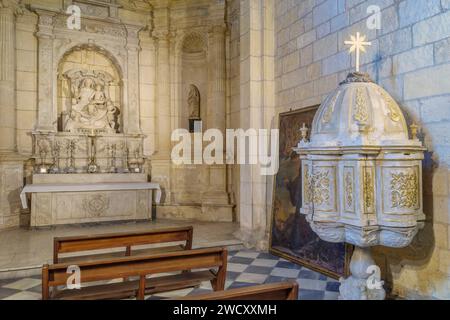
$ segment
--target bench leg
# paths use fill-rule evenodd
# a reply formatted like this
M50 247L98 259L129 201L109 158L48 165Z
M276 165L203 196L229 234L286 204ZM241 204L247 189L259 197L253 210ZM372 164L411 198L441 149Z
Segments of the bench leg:
M140 276L138 292L137 296L137 300L144 300L145 296L146 278L145 274Z
M49 284L48 286L49 278L49 274L48 265L44 265L42 271L42 300L48 300L49 298Z
M126 249L125 256L131 256L131 246L127 246ZM123 282L125 282L129 280L129 278L128 277L124 277L123 280Z
M225 286L226 277L227 263L227 250L223 251L222 256L223 265L219 267L218 271L215 278L211 280L211 284L214 291L223 291Z

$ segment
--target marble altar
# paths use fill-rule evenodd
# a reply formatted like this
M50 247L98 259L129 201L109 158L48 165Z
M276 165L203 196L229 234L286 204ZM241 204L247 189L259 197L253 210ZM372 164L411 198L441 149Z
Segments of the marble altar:
M34 183L25 186L22 190L20 195L23 208L28 208L26 193L31 194L31 226L36 227L63 224L129 220L150 220L153 200L152 191L155 190L155 203L159 203L161 196L160 186L156 183L148 183L146 174L128 174L75 174L69 175L61 174L34 174L33 179ZM66 179L70 176L70 184Z

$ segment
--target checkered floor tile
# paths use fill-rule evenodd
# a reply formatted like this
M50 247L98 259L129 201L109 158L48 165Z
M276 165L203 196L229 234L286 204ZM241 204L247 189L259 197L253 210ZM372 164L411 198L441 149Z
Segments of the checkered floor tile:
M299 299L304 300L333 300L338 298L339 288L339 283L335 280L301 266L297 265L286 260L270 254L249 250L242 250L228 252L228 257L227 280L225 285L226 289L236 288L258 284L278 282L295 279L299 284ZM0 299L5 300L36 300L41 298L41 281L39 276L19 279L0 280ZM173 291L150 296L146 298L150 300L156 300L210 292L212 290L209 282L204 282L197 288L192 288Z

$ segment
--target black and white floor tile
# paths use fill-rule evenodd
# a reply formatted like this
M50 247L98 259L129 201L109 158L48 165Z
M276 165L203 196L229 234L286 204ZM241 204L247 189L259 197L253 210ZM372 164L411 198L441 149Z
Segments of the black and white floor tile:
M271 254L248 250L241 250L228 252L227 280L225 287L228 289L267 283L272 283L295 279L299 284L299 299L304 300L334 300L338 298L339 288L339 282L335 280ZM0 280L0 299L5 300L36 300L41 298L41 283L40 276L35 276L20 279ZM178 297L209 292L212 290L209 282L204 282L197 288L191 288L173 291L150 296L146 299L153 300Z

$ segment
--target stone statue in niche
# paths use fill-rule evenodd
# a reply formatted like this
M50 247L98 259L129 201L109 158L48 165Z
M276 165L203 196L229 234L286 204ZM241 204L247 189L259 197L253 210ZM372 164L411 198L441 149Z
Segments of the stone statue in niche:
M188 102L189 114L189 119L200 119L200 94L199 90L195 85L191 84L189 88Z
M87 132L91 130L95 130L106 133L115 133L119 131L120 127L118 120L118 116L120 112L119 106L115 105L109 96L109 87L114 81L114 77L103 71L70 70L63 75L70 83L71 104L69 110L65 112L64 127L64 131L79 133L80 132Z

